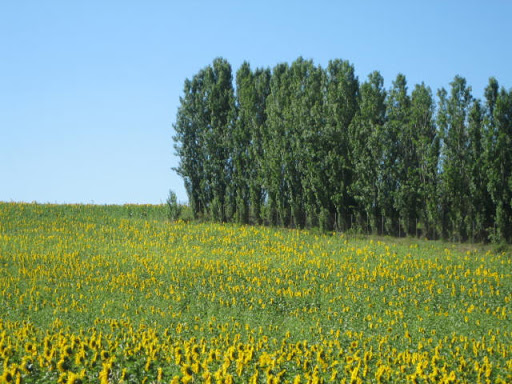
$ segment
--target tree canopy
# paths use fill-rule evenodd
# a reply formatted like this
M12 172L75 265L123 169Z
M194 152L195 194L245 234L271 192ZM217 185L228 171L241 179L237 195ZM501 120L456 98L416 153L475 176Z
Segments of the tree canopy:
M474 99L471 88L462 76L455 76L448 90L438 89L436 101L430 88L423 83L415 85L410 93L405 75L399 73L389 89L385 89L383 76L377 70L361 82L355 74L354 66L346 60L331 60L325 69L300 57L290 64L282 63L272 68L253 68L245 61L234 75L230 64L220 57L185 82L174 126L175 149L180 161L176 170L183 178L194 216L216 220L298 227L319 227L325 230L354 230L370 233L417 236L464 241L512 241L512 91L499 86L495 78L490 79L482 100Z

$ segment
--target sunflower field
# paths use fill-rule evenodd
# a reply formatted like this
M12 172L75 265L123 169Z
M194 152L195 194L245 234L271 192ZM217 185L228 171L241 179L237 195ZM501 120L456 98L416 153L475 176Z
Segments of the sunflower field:
M229 224L168 222L164 206L106 206L0 203L0 383L370 383L512 383L512 258L507 253L495 254L482 248L419 240L355 238L336 233L324 234L305 231Z

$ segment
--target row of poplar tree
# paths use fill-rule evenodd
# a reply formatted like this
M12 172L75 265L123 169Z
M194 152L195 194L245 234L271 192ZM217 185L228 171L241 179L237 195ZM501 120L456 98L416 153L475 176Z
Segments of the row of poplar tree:
M268 69L252 69L246 61L237 71L234 85L231 65L224 59L218 58L185 82L174 128L175 148L180 161L176 171L183 177L191 208L196 216L215 220L299 227L318 227L328 230L355 230L382 234L420 236L453 240L512 241L512 90L500 89L497 81L491 77L484 93L484 100L474 99L464 77L455 76L448 90L440 89L435 100L430 88L422 83L409 92L405 76L399 73L389 90L384 88L382 75L373 71L362 84L355 74L353 65L343 60L331 60L325 69L303 58Z

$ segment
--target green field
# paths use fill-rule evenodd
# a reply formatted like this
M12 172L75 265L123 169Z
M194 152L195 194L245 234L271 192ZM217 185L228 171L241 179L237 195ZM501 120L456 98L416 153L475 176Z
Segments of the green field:
M512 383L512 258L507 253L495 254L481 247L406 239L368 239L295 230L206 223L169 223L164 206L114 206L52 205L0 203L0 382L45 383L233 383Z

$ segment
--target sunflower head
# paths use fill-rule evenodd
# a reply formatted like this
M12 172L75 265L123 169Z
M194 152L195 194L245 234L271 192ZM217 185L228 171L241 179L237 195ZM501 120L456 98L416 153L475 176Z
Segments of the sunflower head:
M69 362L67 358L61 358L57 364L57 369L61 372L63 373L69 370L70 366Z
M9 371L5 371L3 375L0 377L2 378L4 382L8 383L12 383L14 380L14 378L11 372Z
M182 371L183 375L187 376L191 376L193 375L193 371L191 366L187 364L187 365L182 366Z
M37 352L36 348L34 344L29 342L25 346L25 351L30 354L35 354Z

